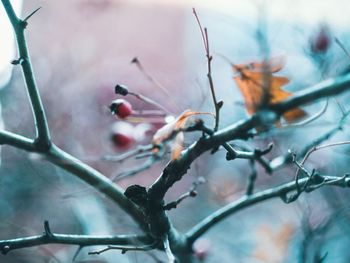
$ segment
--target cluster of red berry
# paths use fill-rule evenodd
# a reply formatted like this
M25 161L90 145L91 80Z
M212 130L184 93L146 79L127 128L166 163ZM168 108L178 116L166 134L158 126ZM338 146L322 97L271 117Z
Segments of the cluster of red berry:
M147 111L134 111L131 103L125 99L118 98L112 101L109 107L110 111L113 115L117 117L118 121L113 124L111 131L111 139L113 143L117 148L125 150L125 149L130 147L133 143L143 141L148 134L154 132L157 127L150 122L145 115L147 115ZM136 98L140 99L144 102L149 102L148 101L144 96L128 91L127 87L118 84L115 88L115 94L123 96L130 95L136 96ZM141 122L135 125L127 121L132 118L141 120ZM163 118L157 118L158 121L162 122L161 125L163 125L165 121L165 115L162 111L161 116ZM148 117L152 117L154 116L148 114Z
M135 140L133 133L133 127L130 123L122 121L117 121L112 127L112 132L111 137L112 141L116 147L121 148L126 148L130 146ZM133 113L133 109L131 103L124 99L116 99L111 102L110 109L111 113L120 119L125 119ZM121 89L124 90L124 94L127 95L128 91L126 87L120 85L116 85L115 92L118 94L120 94L119 90Z

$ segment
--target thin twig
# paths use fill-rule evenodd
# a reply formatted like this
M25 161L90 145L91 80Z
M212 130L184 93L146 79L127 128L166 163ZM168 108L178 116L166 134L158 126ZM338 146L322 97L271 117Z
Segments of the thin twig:
M328 107L328 99L327 99L325 104L323 108L318 112L306 119L302 121L282 126L282 128L292 128L302 126L304 126L314 121L323 115L326 111Z
M193 7L193 13L197 21L203 40L203 42L205 49L207 61L207 76L209 83L209 85L215 109L215 122L214 131L218 131L220 108L222 107L223 103L222 101L218 102L216 97L214 83L212 78L212 74L211 63L213 58L211 54L210 55L209 42L207 28L203 28L200 22L199 18L195 9Z
M129 91L129 93L127 94L131 95L144 102L154 106L160 109L169 114L174 115L174 113L159 103L150 98L145 96L145 95Z
M350 59L350 53L349 52L340 41L339 39L335 37L335 41L344 52Z
M340 131L342 130L346 120L350 113L350 111L344 113L337 126L313 141L305 146L299 153L299 156L305 156L309 150L313 148L316 145L318 145L334 136L335 135ZM273 159L270 163L271 169L274 171L278 169L291 162L292 160L289 153L279 156Z
M139 166L124 172L122 172L112 178L111 180L115 182L124 178L133 176L144 171L148 169L154 164L161 159L159 158L154 155L153 154L150 158L141 165Z
M91 251L87 254L92 255L98 255L107 251L112 250L121 250L121 253L124 254L128 251L147 251L155 249L157 242L155 242L149 245L135 246L114 246L110 245L103 249L94 251Z
M307 160L310 156L311 154L319 150L331 147L343 145L346 145L350 144L350 141L340 141L342 142L338 142L326 144L312 147L305 155L301 163L301 165L304 165Z
M140 145L138 146L134 149L119 155L106 155L101 158L101 160L105 161L116 162L122 162L126 160L139 154L151 151L154 147L154 146L150 144L151 145Z
M268 147L268 148L262 151L257 149L254 151L252 151L248 149L244 149L244 151L241 151L236 149L231 145L227 142L223 142L225 143L222 143L223 148L227 151L226 159L228 160L241 159L255 160L259 163L260 163L267 173L269 174L273 171L272 170L270 166L269 161L264 158L263 155L266 154L272 150L273 145L271 143ZM214 131L204 125L203 121L195 123L196 124L191 127L186 131L202 131L210 136L214 134Z
M181 202L189 197L195 197L197 196L197 192L196 190L198 186L204 183L205 183L205 179L203 177L199 177L192 185L189 191L181 195L177 200L164 205L164 210L170 210L177 207Z
M135 64L142 74L152 83L158 88L164 92L168 97L169 102L178 110L179 110L178 102L177 104L175 100L174 101L174 96L156 79L149 73L148 72L142 64L140 60L136 57L132 59L131 63Z
M42 7L39 7L33 11L27 16L25 16L27 17L23 19L23 22L27 22L33 15L39 11Z

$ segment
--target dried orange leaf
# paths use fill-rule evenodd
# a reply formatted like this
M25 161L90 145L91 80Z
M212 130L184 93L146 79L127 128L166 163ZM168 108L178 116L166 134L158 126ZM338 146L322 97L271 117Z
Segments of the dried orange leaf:
M263 106L280 102L292 95L293 94L282 89L283 86L289 83L289 79L285 77L272 75L282 69L283 65L282 63L278 64L275 60L274 64L269 64L273 62L261 63L254 62L246 64L232 65L234 70L240 74L234 78L244 98L246 107L248 113L252 114L259 110ZM288 122L292 122L306 116L305 112L299 108L295 108L283 114L283 118Z
M172 122L165 125L156 132L153 137L152 143L156 145L163 143L163 142L168 140L173 136L174 136L177 131L185 127L187 121L190 116L202 114L208 114L212 115L212 113L204 112L199 112L190 110L186 110L176 119Z
M183 149L184 136L183 132L179 132L175 137L174 141L172 142L171 153L171 159L174 160L178 159L180 156Z

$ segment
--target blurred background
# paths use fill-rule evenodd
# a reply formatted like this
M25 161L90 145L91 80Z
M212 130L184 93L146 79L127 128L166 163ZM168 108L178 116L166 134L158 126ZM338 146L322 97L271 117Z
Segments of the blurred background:
M132 91L146 95L166 107L176 115L187 109L214 112L206 76L206 59L200 32L191 8L196 7L202 25L208 28L210 45L213 56L213 77L218 98L224 101L220 127L224 127L247 116L242 97L233 79L235 74L226 59L234 63L261 61L263 57L257 35L261 17L266 23L266 36L271 56L282 56L287 63L280 74L288 77L291 82L285 89L294 92L325 79L345 73L350 63L350 59L334 38L338 39L346 49L350 49L349 18L347 11L350 6L347 0L319 1L238 1L183 0L179 1L133 0L78 0L64 1L26 0L21 8L22 18L41 5L41 10L31 18L26 32L33 65L54 141L60 147L112 178L143 164L147 159L132 159L121 163L101 161L103 156L120 154L141 144L151 143L153 133L165 123L164 118L119 120L109 113L108 106L115 99L114 88L116 84L124 84ZM303 195L295 202L287 205L278 199L270 200L237 213L211 229L196 245L198 256L206 262L303 262L310 262L327 254L324 262L349 262L350 228L348 199L350 195L347 189L323 188L310 194ZM31 154L4 145L1 152L0 183L0 240L39 234L43 232L43 221L49 220L53 232L79 234L131 234L140 231L130 218L113 203L73 176ZM168 212L175 225L180 231L185 231L207 215L244 194L251 168L247 160L225 161L225 151L219 150L215 155L205 154L194 163L186 176L170 190L166 198L171 201L188 191L194 181L203 176L207 182L198 188L198 196L184 201L178 208ZM6 129L30 137L34 134L33 121L20 68L10 66L13 41L3 8L0 7L0 76L2 116ZM320 118L309 124L298 128L277 129L252 141L236 143L242 146L265 148L271 141L276 145L267 158L272 159L292 149L298 153L310 142L337 126L342 116L341 108L349 109L349 94L329 99L329 106ZM77 246L48 245L12 251L6 256L0 255L0 262L72 262ZM348 171L349 150L346 145L317 152L308 160L307 167L330 175L341 176ZM162 262L166 259L162 252L137 253L129 252L122 256L118 251L110 251L98 256L90 256L86 253L96 248L84 248L75 260L80 262ZM257 163L258 177L256 191L293 180L296 167L289 164L269 177ZM151 185L161 172L171 156L167 155L145 172L117 181L124 188L132 184ZM132 61L135 56L149 74L166 88L166 93L146 77ZM311 116L324 108L325 100L303 108ZM155 109L141 101L126 97L135 110ZM348 140L348 125L328 141ZM185 135L186 145L195 140L201 134ZM214 121L209 117L203 117L209 126Z

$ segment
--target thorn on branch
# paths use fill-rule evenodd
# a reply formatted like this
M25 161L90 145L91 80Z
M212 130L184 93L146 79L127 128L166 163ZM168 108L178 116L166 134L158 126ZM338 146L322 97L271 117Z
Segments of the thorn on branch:
M10 62L12 65L23 65L25 61L25 59L24 58L21 58L13 60Z
M22 27L25 29L26 28L28 24L28 20L43 7L39 7L33 11L26 17L20 22Z

